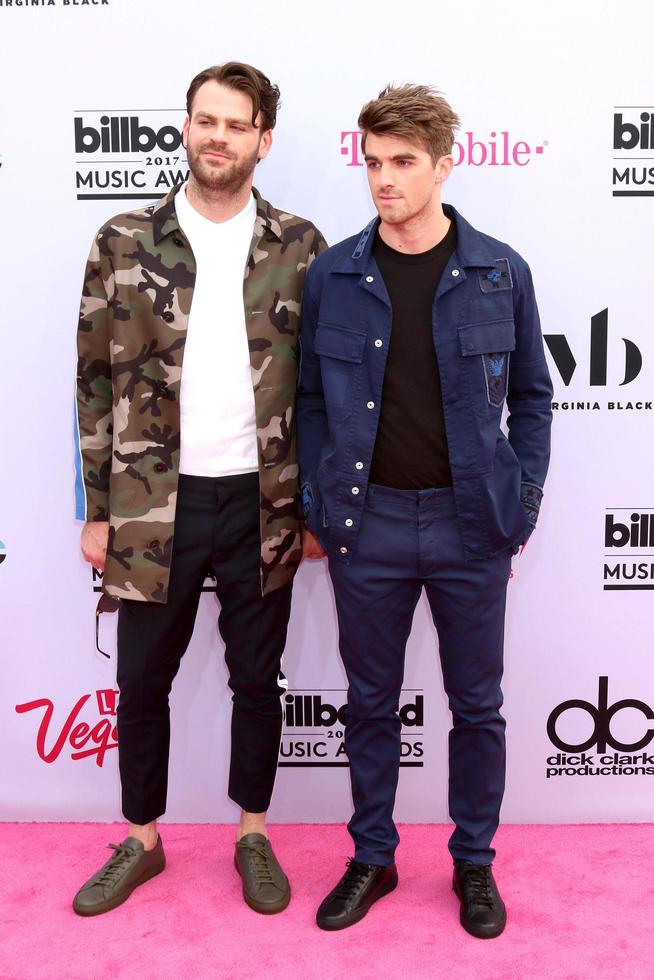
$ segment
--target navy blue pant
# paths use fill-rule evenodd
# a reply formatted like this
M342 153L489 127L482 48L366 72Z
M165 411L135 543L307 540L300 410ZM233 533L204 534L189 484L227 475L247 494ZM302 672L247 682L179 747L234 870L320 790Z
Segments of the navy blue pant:
M443 678L453 721L449 737L449 814L456 825L449 842L451 856L482 864L493 861L492 839L497 828L505 778L505 722L500 714L505 602L511 559L510 551L486 560L465 561L451 488L408 492L370 485L360 527L356 552L349 566L337 559L329 560L339 623L339 645L349 684L345 745L350 765L354 811L348 827L355 844L355 859L364 863L385 866L392 862L399 837L392 817L399 770L401 725L398 712L404 669L405 648L418 598L424 585L438 634Z

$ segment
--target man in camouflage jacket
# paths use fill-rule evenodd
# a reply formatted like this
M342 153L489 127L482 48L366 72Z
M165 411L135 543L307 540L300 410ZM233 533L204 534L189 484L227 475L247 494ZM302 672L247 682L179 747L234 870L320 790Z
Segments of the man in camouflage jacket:
M78 332L77 414L78 446L77 516L86 522L81 545L85 558L104 571L103 591L120 599L118 636L119 750L124 812L130 823L129 835L109 862L75 895L74 908L81 915L94 915L121 904L138 884L162 870L165 862L155 820L165 809L169 730L168 693L191 635L204 572L214 572L221 606L220 624L234 698L230 795L242 808L236 855L246 901L259 912L280 912L289 900L288 883L266 838L264 821L274 780L281 729L279 667L286 635L292 580L303 553L294 425L298 325L303 284L308 266L326 244L312 223L274 208L252 188L253 167L268 151L280 91L253 67L233 62L201 72L190 85L184 131L190 170L188 200L211 221L229 220L247 202L256 216L243 279L243 300L256 423L258 471L224 477L180 476L180 397L187 330L196 281L196 258L177 217L185 187L177 187L156 205L113 218L101 228L92 247L85 274ZM193 516L194 548L215 536L229 554L222 564L198 552L192 588L187 565L175 572L176 548L181 545L180 504L184 479L194 493L214 494L225 514L232 508L239 530ZM255 553L246 555L238 537L246 519ZM243 600L243 578L248 574L247 600Z

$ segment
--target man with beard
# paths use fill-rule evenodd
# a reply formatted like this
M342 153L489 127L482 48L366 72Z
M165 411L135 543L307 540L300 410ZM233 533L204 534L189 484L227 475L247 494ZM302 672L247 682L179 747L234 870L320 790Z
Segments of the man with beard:
M476 230L452 207L441 202L441 188L453 169L453 134L459 120L446 101L426 85L388 86L359 116L369 185L378 216L359 234L326 251L309 271L303 305L298 420L302 496L307 525L328 553L339 624L340 649L349 682L345 747L350 765L354 811L349 827L355 846L354 860L318 909L317 924L326 930L350 927L398 883L394 854L399 839L392 816L400 762L401 722L398 714L406 646L416 605L424 586L438 633L443 680L453 718L449 741L449 807L455 827L450 840L454 888L461 901L460 922L472 935L491 939L503 931L507 915L490 867L504 786L505 748L501 688L505 599L512 557L536 525L549 460L552 393L529 266L511 247ZM431 862L431 846L425 839L425 871ZM501 425L506 405L508 438Z
M280 92L260 70L233 61L201 72L190 83L183 134L190 172L187 186L176 187L158 204L111 219L97 234L86 268L78 333L78 516L85 521L81 548L85 559L102 572L104 593L119 599L117 680L120 691L117 719L123 809L129 832L105 865L78 892L72 905L79 915L96 915L122 904L137 886L164 870L165 858L156 820L165 812L170 728L168 695L192 633L203 582L209 572L215 579L233 705L229 795L241 809L234 853L246 903L260 913L280 913L290 900L290 887L267 838L265 820L275 777L282 722L280 663L286 637L293 577L302 553L294 426L298 317L306 270L325 243L312 223L271 206L252 186L255 165L269 153Z

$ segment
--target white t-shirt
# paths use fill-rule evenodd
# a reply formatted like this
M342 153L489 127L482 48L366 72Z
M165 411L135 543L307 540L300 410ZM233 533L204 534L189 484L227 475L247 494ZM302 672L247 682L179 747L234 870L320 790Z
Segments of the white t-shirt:
M256 203L252 194L244 209L227 221L216 223L204 217L191 206L183 189L174 197L178 221L192 248L197 268L183 361L180 402L181 422L180 473L213 477L258 471L255 409L243 296L243 279L256 216Z

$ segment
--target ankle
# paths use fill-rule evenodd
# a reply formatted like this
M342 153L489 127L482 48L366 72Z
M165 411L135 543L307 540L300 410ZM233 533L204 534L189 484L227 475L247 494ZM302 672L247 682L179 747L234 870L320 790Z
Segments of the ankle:
M236 839L239 840L248 834L260 834L267 838L267 833L265 821L266 813L251 813L242 811L240 820L237 829Z
M128 835L137 839L142 843L146 851L152 850L156 847L158 840L158 834L156 820L144 825L129 824Z

